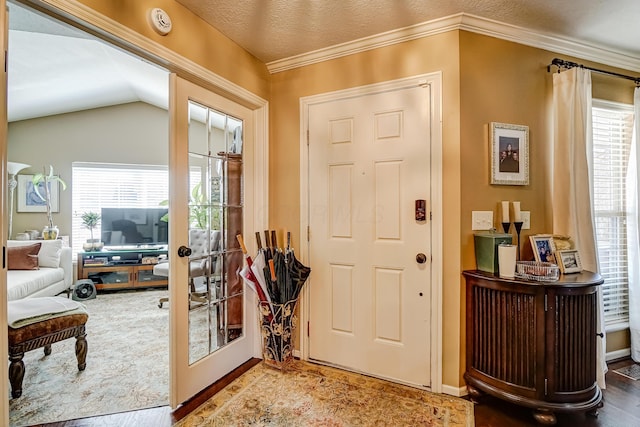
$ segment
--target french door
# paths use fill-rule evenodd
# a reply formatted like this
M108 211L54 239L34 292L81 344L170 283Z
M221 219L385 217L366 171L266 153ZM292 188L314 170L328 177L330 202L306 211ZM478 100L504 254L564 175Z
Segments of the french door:
M245 295L243 283L236 271L242 267L243 256L236 238L237 234L254 234L244 214L252 209L244 204L244 200L251 200L252 190L244 168L243 157L251 151L251 145L243 141L254 141L252 111L172 74L170 78L170 203L169 207L170 323L170 404L174 408L252 357L254 353L255 304L251 303L253 295Z

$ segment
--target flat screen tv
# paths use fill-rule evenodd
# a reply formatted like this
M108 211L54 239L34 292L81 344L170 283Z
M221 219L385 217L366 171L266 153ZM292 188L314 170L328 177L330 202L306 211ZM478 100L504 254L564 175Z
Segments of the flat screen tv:
M106 247L115 246L121 247L126 246L159 245L164 245L168 244L168 223L160 219L168 212L167 208L101 208L101 237Z

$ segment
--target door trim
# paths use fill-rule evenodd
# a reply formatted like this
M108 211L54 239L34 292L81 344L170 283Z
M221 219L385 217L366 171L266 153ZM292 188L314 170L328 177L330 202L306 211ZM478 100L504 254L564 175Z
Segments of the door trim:
M442 72L436 72L411 77L305 97L300 99L300 218L300 236L307 236L309 224L309 182L308 178L309 164L308 132L309 124L309 108L313 105L343 99L419 86L429 86L431 90L431 200L428 208L432 215L431 223L432 251L431 281L432 285L431 298L431 391L440 393L442 388L442 307L443 243L442 231L443 227L442 154ZM307 328L310 307L309 294L309 286L305 286L302 293L302 301L300 305L300 357L304 360L309 360L309 338ZM309 251L309 239L305 244L301 240L300 255L303 262L308 263Z

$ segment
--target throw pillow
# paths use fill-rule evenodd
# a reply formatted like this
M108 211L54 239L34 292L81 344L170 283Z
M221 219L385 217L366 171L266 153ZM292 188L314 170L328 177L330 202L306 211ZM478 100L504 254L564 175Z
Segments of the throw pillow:
M60 258L62 249L63 241L59 239L55 240L44 240L41 242L42 244L40 251L38 255L39 262L39 266L41 267L58 268L60 263Z
M38 259L38 254L41 247L41 242L29 245L12 247L7 247L7 270L35 270L39 268Z

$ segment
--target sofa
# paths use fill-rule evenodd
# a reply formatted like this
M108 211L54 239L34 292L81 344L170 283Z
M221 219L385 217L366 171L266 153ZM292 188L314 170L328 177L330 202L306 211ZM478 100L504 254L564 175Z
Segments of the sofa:
M55 296L70 289L73 281L72 254L71 248L64 245L62 240L7 240L7 297L8 301L34 297Z

